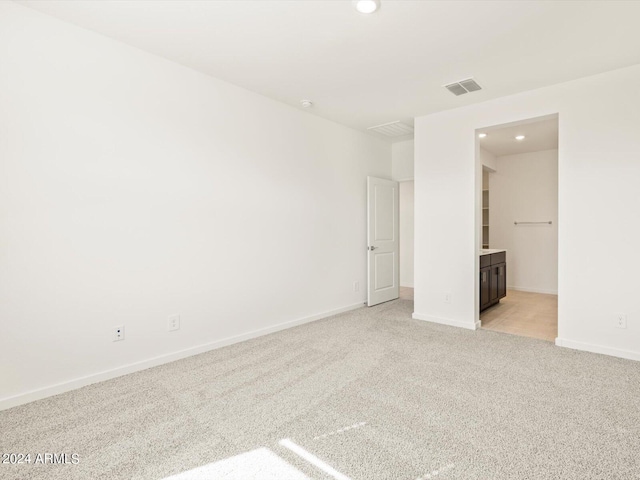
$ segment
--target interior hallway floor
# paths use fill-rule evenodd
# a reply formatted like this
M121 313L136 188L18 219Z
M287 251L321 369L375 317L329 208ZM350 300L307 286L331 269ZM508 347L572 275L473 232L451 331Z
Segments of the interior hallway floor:
M414 299L414 288L410 287L401 287L403 286L399 287L399 298L403 300L409 300L413 301Z
M554 342L558 333L558 297L555 295L508 290L506 297L497 304L489 308L480 314L481 325L483 329L523 336Z

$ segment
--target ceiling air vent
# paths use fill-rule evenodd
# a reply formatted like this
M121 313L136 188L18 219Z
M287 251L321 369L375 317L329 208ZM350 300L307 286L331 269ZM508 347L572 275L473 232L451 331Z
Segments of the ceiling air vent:
M453 83L443 86L446 88L452 93L457 96L476 91L483 89L473 78L468 78L470 79L465 79L458 82Z
M412 126L404 124L399 121L396 121L367 128L367 130L373 131L390 137L395 137L413 134L414 130Z

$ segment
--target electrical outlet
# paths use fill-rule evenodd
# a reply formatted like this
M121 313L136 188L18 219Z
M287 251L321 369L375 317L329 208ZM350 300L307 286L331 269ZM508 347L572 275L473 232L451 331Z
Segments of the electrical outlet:
M451 302L452 304L452 293L450 292L445 292L444 295L444 303L450 304Z
M168 331L172 331L179 330L180 328L180 316L178 315L172 315L168 317Z
M125 329L124 325L120 325L122 326L118 326L114 327L113 332L113 341L121 341L125 339Z
M353 284L353 291L355 292L359 292L360 290L360 288L359 281L355 281Z
M626 329L627 327L627 315L625 314L618 314L616 318L616 324L617 328Z

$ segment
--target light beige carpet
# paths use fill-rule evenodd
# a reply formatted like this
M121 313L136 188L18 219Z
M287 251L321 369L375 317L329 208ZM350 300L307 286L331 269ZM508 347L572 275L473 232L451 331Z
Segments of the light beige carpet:
M400 300L372 308L365 308L64 394L0 413L0 453L78 453L79 463L63 465L40 464L0 465L1 479L273 479L564 479L640 479L640 363L558 348L547 342L487 331L469 331L412 320L412 301Z

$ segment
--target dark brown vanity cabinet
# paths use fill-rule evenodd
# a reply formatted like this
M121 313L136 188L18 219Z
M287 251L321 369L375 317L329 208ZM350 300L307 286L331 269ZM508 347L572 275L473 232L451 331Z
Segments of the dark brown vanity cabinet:
M480 311L481 311L497 303L506 296L506 252L499 252L499 253L480 255Z

